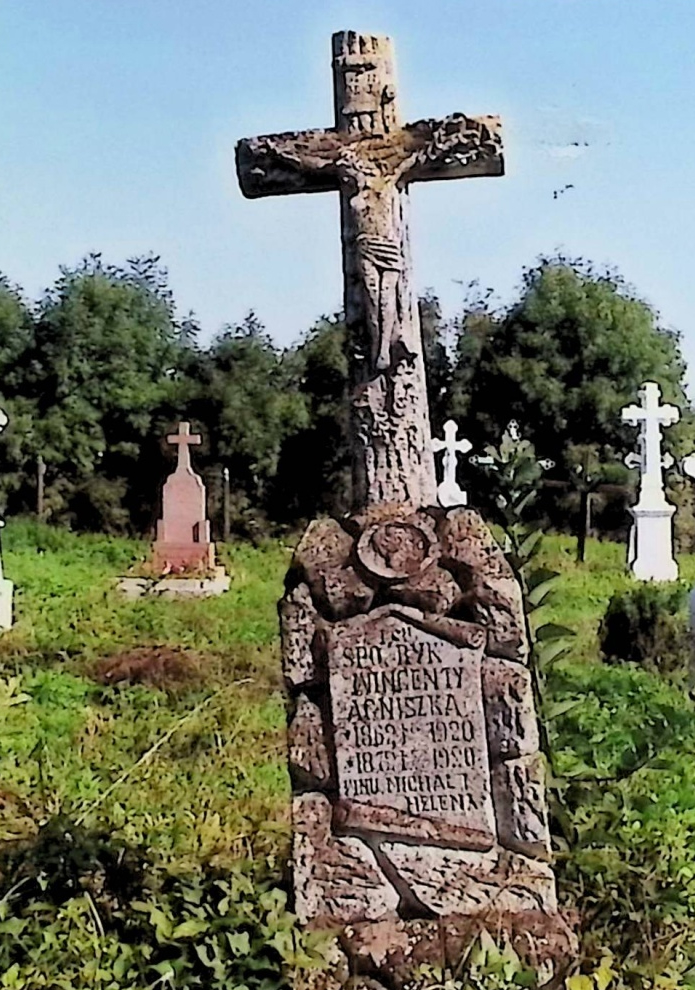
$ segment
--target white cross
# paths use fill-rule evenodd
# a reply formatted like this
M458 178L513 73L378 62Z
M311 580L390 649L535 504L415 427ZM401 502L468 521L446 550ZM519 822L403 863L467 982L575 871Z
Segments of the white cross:
M661 449L662 438L661 429L674 424L680 419L680 411L676 406L669 404L660 405L661 391L657 383L647 381L639 392L641 405L631 405L622 409L622 420L631 425L640 427L639 447L640 451L639 455L633 455L626 460L629 467L639 467L641 475L639 505L644 507L653 506L661 506L665 501L662 471L664 464Z
M444 440L433 438L432 447L435 453L444 452L443 463L443 479L437 489L437 494L440 505L446 508L457 506L465 506L467 502L467 493L460 488L456 480L457 458L459 454L464 454L472 449L472 444L466 439L457 440L458 425L451 419L444 424Z

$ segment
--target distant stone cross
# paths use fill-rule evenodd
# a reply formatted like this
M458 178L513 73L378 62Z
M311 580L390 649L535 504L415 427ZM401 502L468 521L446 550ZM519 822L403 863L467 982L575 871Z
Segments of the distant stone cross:
M391 39L347 31L333 35L335 127L263 136L240 141L235 152L241 189L248 198L303 192L340 191L345 311L353 364L352 429L354 450L353 497L356 506L387 501L432 504L435 497L435 480L419 322L412 290L407 210L409 184L418 181L504 174L499 117L490 116L471 118L459 113L437 120L429 119L402 126L398 113Z
M639 505L647 507L661 507L665 502L663 483L662 428L675 424L680 419L680 411L676 406L669 404L660 405L661 393L659 385L653 382L646 382L640 391L641 405L630 405L622 410L622 420L631 425L640 427L640 454L627 459L628 466L641 468Z
M467 504L467 493L460 488L456 479L458 455L468 453L472 448L472 444L465 438L457 440L458 425L451 419L444 424L444 440L432 439L432 446L435 453L444 451L443 462L443 479L437 489L437 496L440 505L446 508L457 506L463 506Z
M161 573L181 573L187 571L210 570L215 566L214 545L211 541L209 521L206 514L206 492L202 478L192 469L189 446L201 444L201 436L190 432L190 423L180 421L177 433L167 437L168 442L178 447L176 470L166 479L162 494L162 516L157 523L153 562L155 570Z
M678 577L678 569L673 550L673 517L675 509L666 499L663 480L662 429L676 423L681 416L677 406L660 403L661 393L658 383L646 382L640 391L640 405L631 405L622 410L623 421L640 428L639 455L625 460L628 466L640 468L640 484L638 501L630 510L634 520L628 547L628 565L639 580L671 581Z
M191 469L190 446L201 444L201 436L198 434L190 434L190 423L180 421L177 434L167 436L167 442L178 447L176 472L186 471Z

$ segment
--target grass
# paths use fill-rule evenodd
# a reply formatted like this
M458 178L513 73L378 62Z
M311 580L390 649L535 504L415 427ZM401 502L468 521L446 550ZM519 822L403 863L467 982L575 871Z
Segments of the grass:
M190 873L208 865L226 868L246 857L267 861L279 876L289 834L284 725L276 605L292 550L276 542L257 548L236 544L219 548L233 579L231 592L216 599L183 601L127 600L115 590L115 579L145 557L147 545L133 541L76 535L21 521L9 524L4 536L4 571L16 584L16 626L0 638L0 839L29 838L53 815L62 814L147 852L156 863L172 873ZM654 972L672 972L675 957L684 959L679 972L695 964L695 895L695 711L682 677L669 680L630 665L607 666L598 660L597 627L612 593L628 586L623 547L590 540L586 564L576 565L572 539L547 536L540 563L560 571L556 594L544 618L576 630L570 655L558 665L550 684L560 715L551 723L556 763L565 780L552 791L562 796L573 837L573 850L558 857L562 903L583 912L587 949L597 957L607 948L643 973L647 956ZM172 647L194 658L196 679L166 688L143 684L103 686L94 677L100 661L136 647ZM695 556L681 559L681 577L695 584Z
M162 861L179 870L204 862L225 862L258 849L275 849L286 835L288 785L284 762L284 715L279 668L276 606L291 551L276 543L256 550L243 545L221 548L233 581L232 591L220 598L174 602L151 598L128 601L115 589L115 578L147 553L144 543L76 535L26 523L9 524L4 542L5 573L16 583L16 625L0 639L0 664L5 686L0 698L0 838L18 837L34 831L39 823L58 811L82 818L87 826L105 825L129 843L146 844ZM102 687L91 676L98 660L132 648L152 645L182 648L194 654L201 676L192 687L171 692L141 685ZM160 738L176 727L167 742L147 757ZM105 794L119 776L124 782Z

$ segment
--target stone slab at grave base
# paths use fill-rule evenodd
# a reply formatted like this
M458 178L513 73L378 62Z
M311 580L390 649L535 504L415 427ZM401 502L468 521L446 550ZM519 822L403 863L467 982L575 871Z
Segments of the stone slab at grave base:
M175 575L185 572L189 573L197 570L204 572L215 568L215 546L212 542L179 544L154 542L152 549L152 569L154 573Z
M0 581L0 629L5 630L12 628L13 622L13 594L14 586L12 581L2 578Z
M296 550L280 606L284 673L290 694L288 738L293 797L293 907L304 926L338 931L350 976L384 980L388 987L405 985L419 964L449 965L478 925L510 939L527 938L526 958L567 960L575 940L558 912L545 798L545 773L534 706L521 592L507 561L475 510L414 509L401 503L386 503L341 520L325 519L312 523Z
M678 577L678 566L673 554L673 519L676 508L664 501L663 505L646 507L639 504L629 509L634 520L630 535L628 565L637 579L645 581L675 581Z
M212 575L205 577L168 576L159 578L139 577L126 577L119 579L117 587L130 599L135 599L146 595L151 596L157 596L168 599L218 596L229 590L231 583L231 578L225 571L223 567L215 567Z

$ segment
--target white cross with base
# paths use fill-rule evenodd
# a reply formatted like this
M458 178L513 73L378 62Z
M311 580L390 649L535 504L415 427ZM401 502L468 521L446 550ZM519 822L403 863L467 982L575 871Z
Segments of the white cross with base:
M167 436L168 443L178 446L178 457L176 471L184 471L191 468L190 455L190 445L200 445L202 439L200 435L190 433L190 423L180 421L177 434Z
M663 466L668 466L662 459L661 446L662 440L661 429L674 424L680 419L680 411L676 406L669 404L660 405L661 389L656 382L646 382L640 390L641 405L631 405L622 409L622 420L631 425L640 427L640 454L629 457L626 462L629 467L639 467L641 473L639 507L662 506L665 502L662 471Z
M437 489L438 500L441 506L445 508L467 505L467 493L460 488L456 480L457 458L459 454L464 454L472 449L472 444L466 439L457 440L458 425L451 419L444 424L444 440L432 438L432 447L435 454L444 451L443 464L443 479Z

